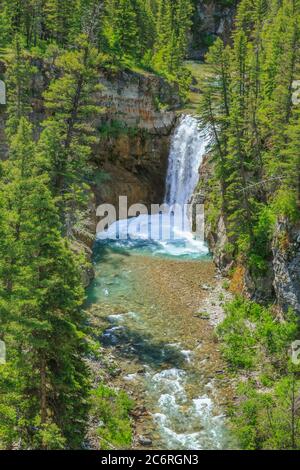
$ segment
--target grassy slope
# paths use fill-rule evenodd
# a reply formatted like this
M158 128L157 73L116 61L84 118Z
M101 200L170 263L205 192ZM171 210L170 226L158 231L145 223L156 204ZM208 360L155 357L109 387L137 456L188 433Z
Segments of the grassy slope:
M197 114L199 108L202 92L201 94L202 85L205 79L209 74L209 66L205 63L194 61L186 61L185 66L191 73L193 78L193 82L191 88L192 88L188 95L188 100L184 108L180 110L180 113L191 114Z

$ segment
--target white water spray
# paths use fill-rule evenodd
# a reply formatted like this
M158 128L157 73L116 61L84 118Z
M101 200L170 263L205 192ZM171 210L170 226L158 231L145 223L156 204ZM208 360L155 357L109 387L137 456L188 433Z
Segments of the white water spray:
M169 207L165 213L143 214L135 218L120 220L112 224L106 231L98 233L97 238L101 240L115 240L117 244L140 249L140 242L142 242L145 249L149 249L154 253L161 255L199 257L207 254L208 250L203 240L196 237L191 232L191 225L188 218L187 207L199 180L199 168L206 150L208 142L207 132L199 130L198 120L191 116L187 115L181 118L172 138L169 159L168 170L166 180L166 187L165 204Z
M176 203L183 205L189 203L199 179L199 169L208 144L207 132L199 130L199 124L196 118L187 115L182 117L172 139L166 183L166 190L165 201L169 206Z

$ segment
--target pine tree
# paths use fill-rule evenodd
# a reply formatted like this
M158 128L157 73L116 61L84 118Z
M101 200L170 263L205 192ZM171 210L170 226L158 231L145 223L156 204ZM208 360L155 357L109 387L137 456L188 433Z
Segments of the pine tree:
M84 197L85 185L84 177L87 173L86 163L90 153L90 146L94 141L94 130L88 121L94 113L99 113L99 107L94 104L94 94L97 89L97 82L98 52L90 43L86 35L82 35L77 42L77 50L66 52L58 58L57 64L63 72L61 77L53 81L45 94L45 104L51 115L43 124L44 129L39 142L39 151L46 164L46 168L50 173L53 195L60 198L60 205L62 213L62 218L69 228L72 224L70 219L75 217L76 204Z
M104 35L109 45L110 50L120 61L129 56L137 57L140 46L138 42L139 34L137 20L138 22L137 14L139 3L135 0L115 0L111 2L107 0L105 4Z
M163 70L174 75L181 69L186 52L188 41L188 32L191 26L191 21L193 10L191 0L177 0L173 2L169 0L159 0L157 18L157 34L154 48L155 54L153 61L155 68Z
M204 85L204 92L200 110L201 122L210 134L211 141L211 145L214 155L214 160L216 163L216 176L220 182L222 198L221 199L221 208L223 217L227 217L227 199L226 190L228 174L226 164L226 158L228 151L228 137L227 132L229 123L230 107L230 53L229 48L224 46L221 40L217 39L207 55L206 60L211 68L211 73L207 78Z
M10 312L4 330L9 352L8 363L1 371L1 380L4 384L4 393L1 398L0 413L9 415L9 426L14 422L23 448L61 448L65 446L79 448L85 429L85 417L87 409L87 398L88 376L82 357L86 350L82 329L84 318L80 310L83 294L79 271L74 255L61 235L61 228L56 206L48 187L47 176L41 175L36 157L30 124L22 117L16 136L11 140L11 155L4 168L6 185L1 188L3 221L5 238L1 237L1 289L1 308ZM4 426L2 433L4 445L17 437ZM8 396L15 380L17 386L15 394ZM7 373L13 367L14 375L8 380Z
M299 3L288 0L281 3L258 0L251 2L243 0L238 9L236 30L233 36L233 46L226 50L218 39L213 45L207 58L212 70L212 76L208 78L205 88L201 110L204 121L209 123L213 146L213 153L216 163L217 177L221 187L221 210L225 218L231 241L235 244L236 250L246 256L248 265L264 265L263 258L269 257L270 249L268 235L266 231L268 205L273 201L275 207L284 207L287 214L295 213L290 190L297 187L295 175L298 171L297 147L294 142L297 131L297 114L292 105L292 85L297 76L299 64ZM291 152L295 152L294 159Z
M173 26L175 33L174 55L174 62L173 67L175 68L181 66L184 60L188 45L188 34L191 27L192 23L191 19L193 11L191 0L176 0L174 8L175 8Z
M287 0L283 2L274 21L273 29L275 45L268 53L272 56L266 58L268 64L276 61L276 67L273 71L272 84L269 83L269 90L270 96L268 106L265 110L267 130L272 147L272 152L269 152L267 159L268 173L277 176L284 176L284 159L281 153L286 144L285 131L291 117L292 107L292 84L296 77L296 65L299 60L300 28L299 29L300 7L299 3L292 0Z
M146 54L151 54L154 46L155 36L155 18L153 13L152 8L150 3L143 0L135 0L133 3L133 7L135 11L136 16L137 32L138 36L137 41L137 48L134 54L138 54L137 55L139 59L143 59Z
M80 0L66 0L62 1L56 0L45 0L44 10L45 20L45 37L55 39L60 44L67 45L70 39L73 38L75 33L80 31Z
M0 5L0 53L2 52L4 48L8 45L10 39L11 33L11 24L7 6L4 2L5 1L1 0Z
M172 29L172 13L171 2L168 0L164 1L160 0L158 5L157 24L157 36L155 44L155 55L153 60L154 66L158 69L166 69L167 71L171 71L171 56L172 48L174 40Z
M30 58L23 44L22 37L17 33L13 40L12 50L8 60L7 80L8 98L8 117L6 129L8 136L14 135L18 127L21 117L27 116L28 117L32 110L31 102L33 77L36 72L36 67L31 64Z

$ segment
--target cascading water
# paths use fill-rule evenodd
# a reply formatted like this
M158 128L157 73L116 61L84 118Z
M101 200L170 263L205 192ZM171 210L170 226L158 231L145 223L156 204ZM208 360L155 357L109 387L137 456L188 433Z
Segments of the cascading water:
M122 369L124 383L138 391L138 397L143 397L144 403L152 419L152 426L146 423L144 432L151 437L155 449L185 449L189 450L226 448L227 441L223 415L215 407L215 388L212 373L218 366L214 363L215 347L212 339L205 339L205 324L199 327L190 303L197 294L202 259L202 272L205 277L207 270L205 263L209 262L208 251L203 241L197 240L191 232L173 224L172 229L176 239L161 239L153 241L149 235L149 230L162 226L167 229L171 218L163 219L160 214L140 216L115 223L103 234L99 234L99 242L96 251L96 278L90 292L90 301L105 306L105 320L108 324L102 338L103 344L113 350ZM207 137L198 130L198 121L190 116L183 116L172 138L166 182L165 202L169 205L188 203L198 182L198 170L207 147ZM162 292L160 278L165 279L167 272L171 272L171 282ZM187 285L180 291L187 272L190 272ZM174 288L173 276L181 281L173 293ZM182 303L182 299L187 294L186 303ZM197 300L195 308L199 309L200 305ZM113 238L118 232L118 239Z
M194 117L187 115L182 117L173 137L169 157L168 171L166 181L166 190L165 201L168 205L179 204L183 205L188 203L193 193L198 182L199 176L198 171L208 143L205 132L199 132L199 123Z
M176 256L197 258L207 254L208 250L203 241L194 236L191 232L191 226L188 216L187 206L192 196L199 179L198 171L208 143L207 133L199 131L198 120L191 116L187 115L182 117L172 137L166 181L166 191L164 204L168 206L161 205L165 211L151 215L145 214L129 219L121 220L114 223L105 231L98 234L98 240L115 241L116 246L130 246L132 250L136 249L150 252L156 255Z

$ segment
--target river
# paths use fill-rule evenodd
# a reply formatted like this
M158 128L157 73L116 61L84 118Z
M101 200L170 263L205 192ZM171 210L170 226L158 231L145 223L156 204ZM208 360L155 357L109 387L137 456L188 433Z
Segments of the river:
M95 247L95 263L96 277L88 292L90 304L101 305L101 315L105 326L101 342L115 356L121 372L113 385L125 388L136 399L138 411L135 424L136 432L135 448L144 448L145 443L154 449L200 450L205 449L225 449L231 446L224 413L231 392L212 326L203 313L203 306L208 297L207 284L211 290L217 282L215 270L205 243L194 236L187 227L187 220L179 227L175 219L170 230L171 236L153 240L149 235L151 228L168 227L168 222L162 222L162 214L156 214L151 216L141 215L133 220L118 222L109 228L106 236L100 235ZM169 204L188 202L198 182L198 169L206 149L207 140L204 134L199 131L196 119L190 116L183 116L173 136L169 159L165 202ZM125 230L131 235L127 238L120 236ZM106 237L117 232L120 238Z

